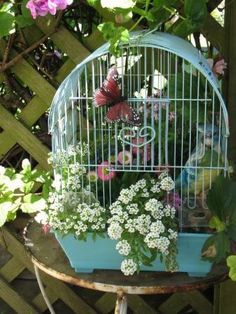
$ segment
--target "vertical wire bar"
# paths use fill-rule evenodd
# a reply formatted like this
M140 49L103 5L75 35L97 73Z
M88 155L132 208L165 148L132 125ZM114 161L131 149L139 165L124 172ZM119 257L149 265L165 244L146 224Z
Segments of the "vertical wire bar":
M124 51L122 48L121 59L121 81L122 85L121 86L122 90L121 91L122 95L124 95L125 88L124 83L125 85L125 64L124 55ZM125 170L124 159L125 144L122 140L122 149L123 161L122 168L123 172ZM123 124L122 122L122 128L126 127L125 126L124 122Z
M192 89L193 71L192 64L190 64L190 95L189 107L190 105L189 112L189 144L188 155L188 159L189 159L192 153L192 99L193 95L192 94ZM188 184L188 188L187 205L190 209L191 208L189 194L189 182Z
M151 98L154 98L154 91L155 85L154 87L155 79L155 73L154 56L154 50L155 49L151 48L151 69L153 77L152 80L152 87ZM155 146L155 138L151 143L151 164L150 166L152 171L154 170L155 160L154 152ZM154 113L154 109L155 101L151 101L151 126L155 131L155 124Z
M101 152L102 164L105 160L104 159L104 141L103 135L104 137L103 130L103 124L104 116L103 111L104 113L104 108L100 107L100 127L101 145ZM101 86L105 77L105 71L103 65L102 67L101 59L99 59L99 68L100 86ZM102 193L103 203L103 207L105 207L106 200L105 187L104 181L102 181L102 189L103 195Z
M96 109L94 105L93 106L93 135L94 153L94 166L96 167L94 170L96 171L97 166L97 162L98 158L97 153L97 124ZM91 64L92 72L92 93L96 92L95 91L96 86L97 82L95 75L96 73L94 62L93 60ZM95 191L96 199L98 199L98 180L96 180L95 185Z
M79 122L80 126L80 163L82 163L83 149L82 143L83 143L83 109L83 101L84 100L80 101ZM85 78L83 75L83 79L79 80L78 81L78 87L80 92L80 96L82 96L85 90ZM82 191L84 188L84 179L82 175L81 177L81 185ZM86 65L83 70L83 74L85 70ZM81 86L81 82L82 80L82 89ZM82 198L84 194L82 192Z
M205 87L204 98L205 96L204 105L204 120L203 137L203 144L202 142L203 148L202 155L203 157L206 153L206 148L207 150L206 143L206 135L207 117L207 105L208 91L207 93L208 87L208 82L206 77L205 79ZM201 190L202 188L201 198L202 202L201 202L204 207L205 193L205 169L204 167L201 171L203 172L202 181L202 185ZM209 171L208 169L207 171Z
M197 110L196 129L196 148L200 147L199 146L199 131L198 133L199 127L199 106L200 88L200 75L201 75L199 71L197 73L197 98L196 102ZM194 188L194 202L193 207L196 207L196 191L197 187L198 173L198 168L199 170L198 163L198 159L196 155L195 157L195 168L194 172L195 172L194 178L195 176Z
M60 153L64 152L63 145L63 131L61 122L62 120L62 114L61 116L62 112L61 107L60 105L58 116L58 121L59 133L58 131L59 135L59 145L60 149L57 149L56 153L62 154ZM59 172L61 177L60 184L60 191L62 194L63 186L63 171L62 167L59 167ZM57 167L57 172L58 170L58 165Z
M176 158L177 150L176 152L177 144L177 123L178 119L177 102L177 89L178 71L178 57L179 56L175 55L174 75L174 92L174 110L175 114L174 129L174 148L173 169L173 173L174 183L176 180ZM181 211L182 213L182 208L180 212L179 210L179 216ZM176 189L174 189L174 192L176 192ZM183 169L180 169L180 173L182 170ZM169 81L168 84L169 86Z
M106 141L108 148L108 154L107 158L109 165L110 168L111 162L111 140L110 133L112 126L110 124L106 123L107 127L107 137ZM108 188L109 206L111 205L112 201L111 197L112 195L112 183L110 179L108 183ZM109 55L109 67L111 64L111 55ZM116 61L115 59L115 63L116 65Z
M222 116L222 109L220 104L219 107L219 118L218 116L219 122L219 130L218 134L219 140L219 150L217 162L218 167L219 167L223 166L223 162L221 166L221 160L219 159L223 158L223 149L224 145L223 140L223 133L225 132L222 132L222 128L224 127L222 121L223 123Z
M185 111L185 86L184 82L185 78L185 61L186 60L182 59L182 89L181 93L182 97L181 104L181 136L180 161L181 171L185 170L184 169L183 164L183 159L184 141L184 123L185 115L184 117ZM182 175L181 178L181 198L183 201L183 184ZM181 228L183 227L183 214L181 210L180 214L180 218Z
M147 107L148 104L147 99L149 97L148 93L149 89L149 85L151 82L151 78L149 75L149 80L146 89L146 95L144 103L144 127L148 126L147 125L148 112ZM147 81L147 49L148 48L144 47L144 80ZM147 145L144 145L143 148L143 170L146 170L147 160ZM146 141L146 138L143 140Z
M160 94L160 99L158 115L158 119L159 123L158 128L158 153L159 165L162 166L162 102L161 100L162 96L162 91ZM161 81L160 83L161 77L163 75L162 70L163 66L162 65L162 50L158 50L158 59L160 66L160 70L158 76L158 86L161 86Z
M129 82L128 97L132 97L133 93L134 95L135 90L133 90L132 78L133 76L132 72L133 70L132 60L134 53L133 54L133 49L129 48L128 52L129 60L128 59L129 71L129 77L127 81ZM133 166L133 158L132 156L129 169L131 170ZM129 151L131 157L132 155L132 147L133 146L129 145ZM138 113L139 113L138 110L139 109L137 104L136 103L136 108Z
M86 127L87 143L88 147L87 160L87 168L89 173L91 170L91 165L90 146L90 131L89 112L90 109L89 106L88 80L88 68L89 67L85 66L84 74L85 78L85 88L86 106L86 111L85 109L86 114L86 118L84 117L82 118L86 119ZM89 189L91 192L91 185L90 176L88 176L89 185ZM89 193L89 200L91 203L91 193Z
M137 72L135 78L135 83L134 85L136 90L138 90L140 94L141 88L140 79L141 75L140 70L140 65L142 58L143 57L139 57L141 58L138 58L136 70ZM139 170L140 160L140 151L139 147L137 147L136 151L137 157L137 161L136 168L137 172ZM137 53L138 55L143 56L142 49L143 48L138 47L137 49ZM138 133L137 131L136 140L137 144L138 144L140 139L139 138ZM145 108L145 103L144 105L144 110Z
M213 92L212 103L212 118L211 135L211 154L210 163L209 180L210 180L209 184L209 188L211 188L212 184L212 170L211 170L213 166L213 154L215 154L216 153L215 148L216 143L215 142L214 132L215 126L215 92ZM219 144L219 140L218 138L218 142Z
M168 155L168 143L169 125L169 103L165 103L166 111L165 131L165 164L167 165L169 164ZM167 79L169 82L170 76L170 52L167 52ZM167 96L169 100L169 85L167 85Z
M115 169L118 169L118 154L119 144L118 146L119 137L118 126L116 122L114 125L114 133L115 145L114 149L115 149L114 155L115 153Z

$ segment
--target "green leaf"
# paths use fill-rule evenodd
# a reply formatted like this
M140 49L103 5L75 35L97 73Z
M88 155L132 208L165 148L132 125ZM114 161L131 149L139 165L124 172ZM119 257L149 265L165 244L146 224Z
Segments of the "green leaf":
M230 269L229 274L229 278L230 276L231 280L236 281L236 255L232 255L228 257L226 261L227 261L227 265Z
M190 34L192 33L198 29L198 25L194 24L192 21L187 18L185 20L181 22L175 27L174 28L173 32L174 34L183 38L185 38Z
M21 206L21 210L26 213L33 213L38 211L43 210L46 208L46 201L41 196L30 193L30 194L27 195L23 197L23 199L24 203Z
M5 12L0 12L0 37L7 36L13 28L14 24L14 16L12 14Z
M88 4L93 7L99 6L100 4L100 0L87 0Z
M234 223L231 222L227 228L227 233L230 238L235 241L236 241L236 225L235 221Z
M230 240L225 232L220 232L215 234L214 234L207 239L204 244L202 248L202 257L204 260L208 260L211 262L218 263L221 261L226 258L230 251Z
M114 23L110 22L106 22L99 25L98 24L98 29L102 32L105 39L107 41L110 43L110 52L115 55L118 55L119 51L119 44L122 43L127 43L129 40L129 32L126 28L122 26L118 27L115 27Z
M21 11L22 15L26 18L31 18L33 21L33 18L32 18L30 10L26 7L26 3L27 4L29 0L23 0L21 6Z
M16 212L19 207L19 204L17 203L7 202L4 202L0 203L0 227L3 226L8 219L9 214L12 212Z
M6 206L6 203L2 203L1 205L0 203L0 227L2 227L5 223L7 221L8 211L9 213L8 206ZM10 201L9 204L11 204Z
M216 229L217 233L218 232L224 231L226 227L224 222L223 222L216 216L212 216L209 222L209 227L213 229Z
M0 8L0 12L9 12L12 8L13 4L12 6L12 3L8 2L6 2L2 4Z
M24 185L23 192L27 194L30 193L33 188L35 183L33 182L35 181L29 181L31 182L24 183Z
M207 9L206 2L205 0L185 0L184 3L184 11L187 18L189 20L194 24L199 26L203 24L206 18L208 13Z
M16 20L16 22L19 26L21 28L28 26L33 24L34 22L33 18L29 17L26 17L22 15L18 15L20 16L17 16L15 20Z
M228 178L224 178L223 176L218 176L214 182L207 196L207 205L210 211L222 221L225 222L234 217L236 209L236 182L233 181Z

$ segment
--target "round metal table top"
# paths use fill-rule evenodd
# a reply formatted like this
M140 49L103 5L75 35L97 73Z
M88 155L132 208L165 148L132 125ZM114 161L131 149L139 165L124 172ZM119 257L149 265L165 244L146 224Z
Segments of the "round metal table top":
M175 272L177 273L144 271L132 276L125 276L118 270L96 270L92 273L76 273L71 267L68 259L62 250L59 244L52 233L45 234L39 224L35 222L29 224L25 232L25 244L33 262L39 269L52 276L65 282L86 288L107 292L134 294L159 294L179 292L201 289L205 289L209 286L224 280L227 276L226 268L222 266L214 267L212 271L205 277L191 277L186 273Z

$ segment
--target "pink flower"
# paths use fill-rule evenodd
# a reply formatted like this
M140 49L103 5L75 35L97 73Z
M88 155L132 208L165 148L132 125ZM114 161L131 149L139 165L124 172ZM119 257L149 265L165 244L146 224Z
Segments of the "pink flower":
M115 177L116 176L116 172L112 169L108 161L105 161L98 165L97 170L97 174L100 180L101 179L103 181L108 181Z
M132 161L132 156L130 152L125 150L120 152L119 152L118 156L118 160L120 164L122 164L126 165L131 163Z
M49 233L49 232L51 228L49 224L48 223L43 225L42 226L42 230L44 233L45 234Z
M166 202L170 205L174 207L178 210L181 209L182 205L182 200L179 194L177 193L171 192L167 194L166 198Z
M26 6L31 12L31 14L34 19L38 16L45 16L48 12L48 1L46 0L30 0L26 5Z
M221 75L224 75L224 71L227 67L227 64L223 58L221 58L213 64L212 70L214 74L218 77Z
M29 0L26 6L31 12L31 14L34 19L38 16L44 16L49 13L53 15L55 15L57 10L64 10L67 6L71 4L73 0Z

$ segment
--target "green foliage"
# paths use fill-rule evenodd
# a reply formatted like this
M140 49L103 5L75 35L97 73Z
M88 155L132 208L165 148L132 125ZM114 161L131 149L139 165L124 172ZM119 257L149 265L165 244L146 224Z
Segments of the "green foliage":
M113 54L117 55L119 51L118 46L121 43L127 43L129 40L129 34L128 30L123 27L124 26L115 27L114 23L110 22L106 22L99 25L98 28L103 34L105 39L110 43L110 50Z
M46 202L51 184L51 179L49 173L39 170L32 170L29 160L25 159L22 163L22 170L17 174L14 169L10 168L5 168L0 165L0 227L4 225L8 221L14 220L16 217L18 209L25 213L34 213L38 211L46 209ZM43 184L42 192L35 191L39 183Z
M229 277L234 281L236 281L236 255L232 255L228 257L227 260L227 265L230 269L229 273Z
M26 8L26 4L29 0L24 0L21 2L14 3L12 2L6 2L0 5L0 38L8 35L16 30L16 27L22 28L29 25L33 24L34 22L33 18L31 16L30 11Z
M208 193L207 200L207 204L209 209L213 215L209 222L209 227L215 230L215 232L205 243L202 250L204 259L217 263L225 259L230 253L231 248L231 244L236 240L236 193L235 195L236 187L236 182L222 176L218 176L213 185L211 189Z
M158 29L161 24L169 20L174 16L178 17L179 20L171 31L178 36L185 37L201 28L205 21L208 13L207 11L206 0L183 0L183 15L181 16L178 11L179 5L179 1L175 0L161 0L131 1L133 0L116 2L118 1L100 0L102 1L94 0L87 0L89 5L90 5L97 9L106 18L106 23L113 23L111 24L107 24L107 27L99 25L98 28L103 34L105 39L109 41L110 45L110 49L112 53L118 53L118 49L119 43L124 42L123 38L125 31L129 32L134 29L140 24L148 25L149 29ZM120 27L114 24L114 19L117 24L125 24L129 21L131 17L135 18L129 29L126 25L121 30ZM114 33L116 38L113 39ZM111 27L110 31L107 30Z
M3 36L1 37L8 35L13 28L14 24L14 16L11 14L7 12L0 12L0 36Z

